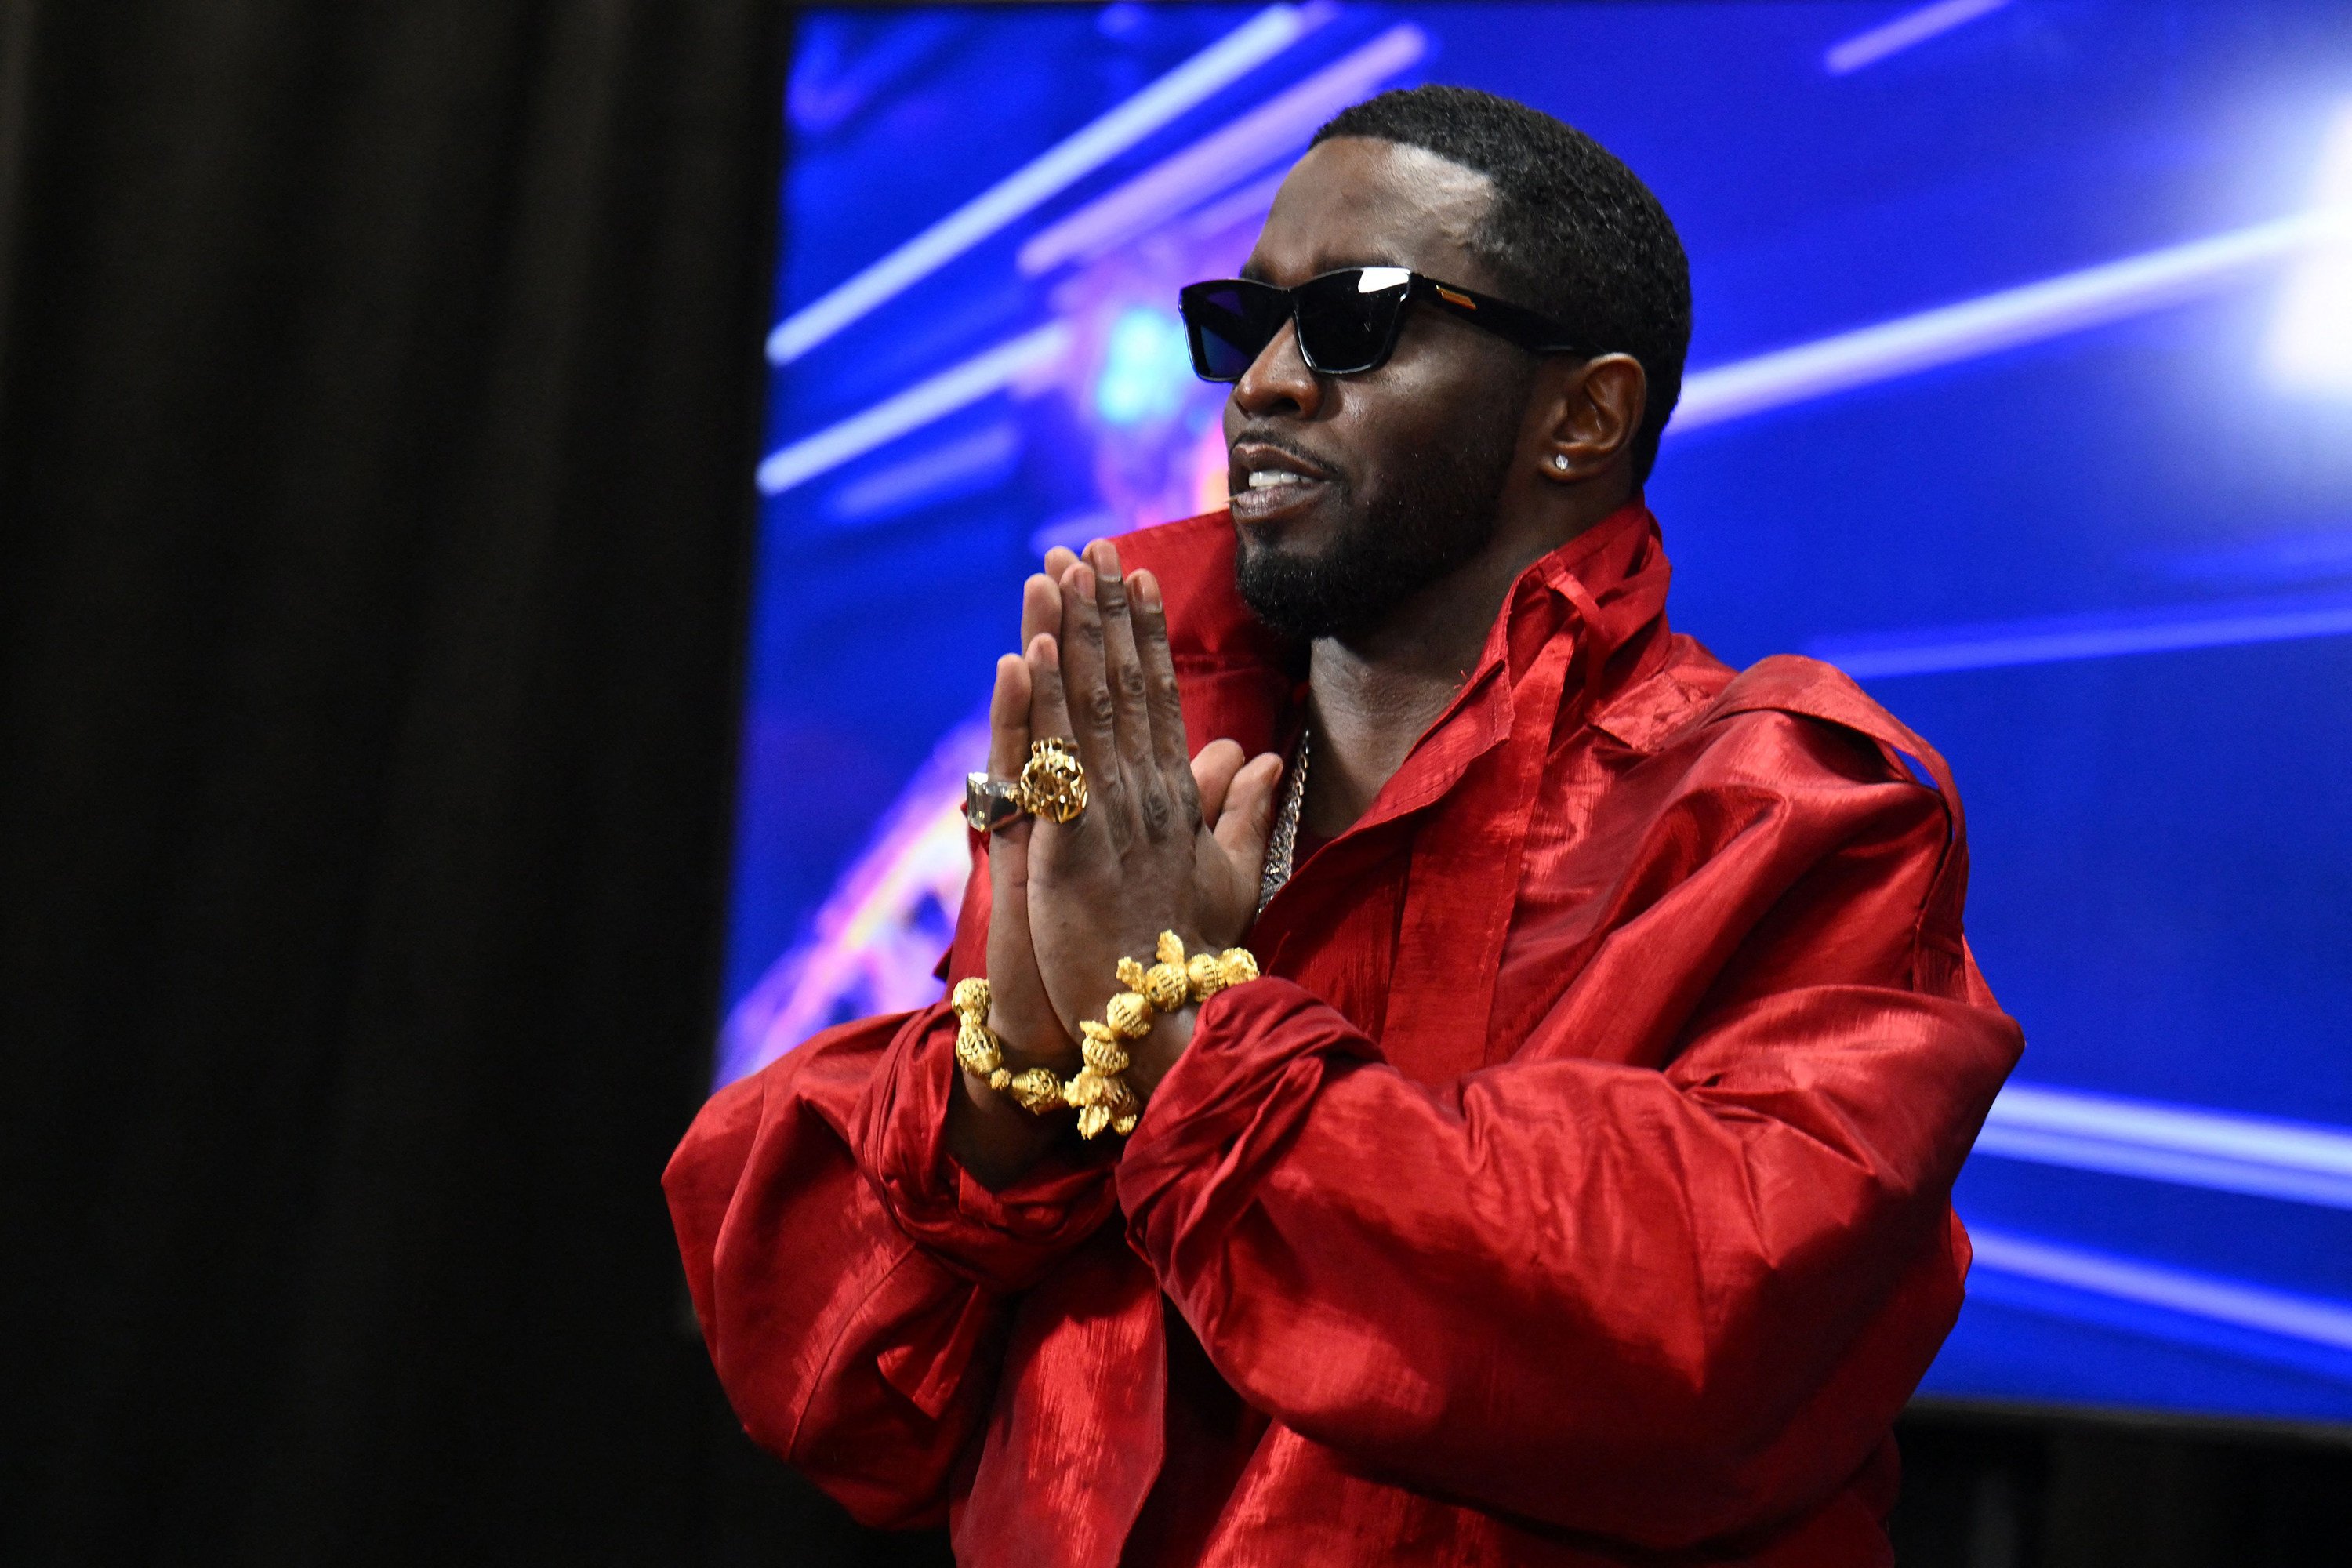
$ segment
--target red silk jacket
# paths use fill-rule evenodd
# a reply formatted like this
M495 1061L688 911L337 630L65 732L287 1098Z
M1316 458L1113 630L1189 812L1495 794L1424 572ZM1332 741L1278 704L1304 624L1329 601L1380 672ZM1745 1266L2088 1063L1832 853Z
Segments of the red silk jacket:
M874 1524L950 1521L958 1559L977 1568L1324 1563L1883 1564L1897 1471L1889 1427L1955 1320L1969 1251L1948 1191L2021 1037L1985 988L1960 934L1967 858L1960 806L1940 758L1832 668L1778 657L1737 675L1664 622L1668 568L1654 521L1636 503L1529 568L1514 587L1466 686L1356 825L1301 864L1247 939L1269 977L1214 997L1125 1146L1073 1151L992 1195L943 1152L954 1021L943 1005L832 1028L709 1101L665 1177L708 1349L748 1431ZM1230 521L1215 513L1122 540L1122 559L1161 578L1192 737L1276 744L1295 691L1286 658L1234 593ZM979 861L944 972L971 974L983 960L988 881Z

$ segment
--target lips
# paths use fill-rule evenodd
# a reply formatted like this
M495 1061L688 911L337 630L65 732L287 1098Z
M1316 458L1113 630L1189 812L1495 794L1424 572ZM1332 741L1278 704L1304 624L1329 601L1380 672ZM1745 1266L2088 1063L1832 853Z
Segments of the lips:
M1331 481L1326 470L1301 455L1261 442L1243 442L1233 447L1229 478L1230 505L1236 522L1267 523L1312 504L1327 491Z
M1244 488L1233 492L1228 500L1232 514L1237 523L1258 525L1272 523L1312 505L1329 489L1328 482L1284 470L1258 470L1249 475Z

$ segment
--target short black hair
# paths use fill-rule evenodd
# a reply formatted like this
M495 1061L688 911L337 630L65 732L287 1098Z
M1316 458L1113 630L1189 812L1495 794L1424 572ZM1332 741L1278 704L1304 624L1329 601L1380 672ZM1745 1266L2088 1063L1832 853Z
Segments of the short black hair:
M1692 319L1688 264L1675 227L1655 195L1626 165L1584 132L1522 103L1472 89L1433 85L1386 92L1343 110L1316 132L1315 144L1334 138L1365 138L1419 147L1488 177L1497 194L1475 247L1518 302L1551 316L1603 352L1622 352L1640 361L1648 382L1644 417L1631 451L1636 483L1647 479L1668 417L1678 400Z

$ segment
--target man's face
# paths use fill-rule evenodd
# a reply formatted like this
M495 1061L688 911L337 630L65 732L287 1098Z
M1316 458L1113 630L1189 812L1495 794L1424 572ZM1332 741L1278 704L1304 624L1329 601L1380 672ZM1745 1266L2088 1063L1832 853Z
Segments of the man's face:
M1492 537L1534 374L1535 358L1444 313L1409 308L1393 354L1376 371L1319 378L1302 362L1292 326L1286 326L1235 386L1224 412L1240 590L1263 620L1294 638L1344 637L1371 629L1409 595L1469 561ZM1244 274L1287 288L1341 267L1397 265L1473 289L1507 294L1468 247L1493 194L1486 177L1420 149L1344 137L1316 146L1286 178Z

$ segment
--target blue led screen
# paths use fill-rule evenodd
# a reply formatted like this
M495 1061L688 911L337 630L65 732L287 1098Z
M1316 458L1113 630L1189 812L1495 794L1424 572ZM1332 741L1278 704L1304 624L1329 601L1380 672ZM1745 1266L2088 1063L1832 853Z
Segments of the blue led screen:
M1649 491L1676 566L1671 616L1734 664L1791 649L1837 661L1950 757L1971 814L1971 942L2029 1043L1958 1194L1979 1248L1969 1307L1924 1392L1948 1397L2340 1422L2352 1419L2352 7L2325 0L1945 0L1936 5L1368 5L815 10L802 19L791 86L770 409L720 1076L737 1077L835 1019L925 1002L966 868L958 800L993 658L1013 643L1018 584L1043 549L1220 504L1219 393L1191 379L1172 308L1180 283L1237 269L1284 169L1328 114L1387 85L1456 81L1525 100L1594 133L1659 191L1691 253L1696 305L1690 380Z

